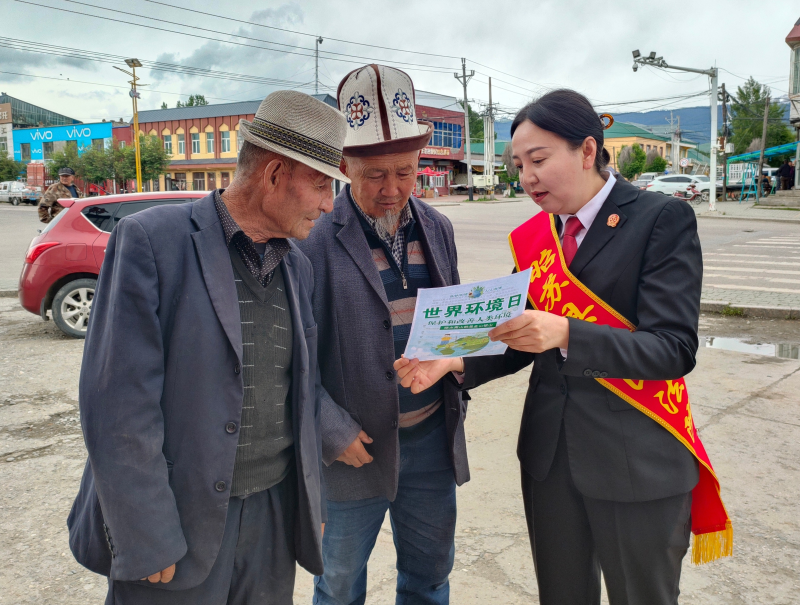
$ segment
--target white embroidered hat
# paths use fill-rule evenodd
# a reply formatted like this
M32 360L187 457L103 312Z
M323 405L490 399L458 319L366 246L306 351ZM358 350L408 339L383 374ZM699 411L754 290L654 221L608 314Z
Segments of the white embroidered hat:
M344 113L348 126L343 152L345 156L363 157L420 150L428 145L433 131L433 125L428 122L417 121L414 86L409 76L396 68L371 64L350 72L339 84L337 94L339 109Z

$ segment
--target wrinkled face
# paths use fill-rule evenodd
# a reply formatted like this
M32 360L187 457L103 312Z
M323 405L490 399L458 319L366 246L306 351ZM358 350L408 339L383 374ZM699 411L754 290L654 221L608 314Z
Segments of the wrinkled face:
M513 161L519 170L520 183L525 191L542 210L552 214L573 214L576 207L580 208L586 200L581 200L581 188L577 185L585 179L587 170L592 170L597 149L595 138L587 137L582 146L573 150L568 142L555 134L539 127L527 120L518 126L512 138Z
M345 173L351 180L351 189L355 200L366 214L375 218L381 218L388 215L398 215L408 202L415 185L420 151L361 158L345 157L343 169Z
M61 184L68 187L72 185L74 181L74 175L60 175L60 180Z
M284 173L285 178L281 178L277 186L276 197L282 202L277 204L265 202L262 208L263 212L269 219L271 231L283 234L283 236L302 240L308 237L316 219L332 210L333 204L332 178L304 164L297 163L293 171Z

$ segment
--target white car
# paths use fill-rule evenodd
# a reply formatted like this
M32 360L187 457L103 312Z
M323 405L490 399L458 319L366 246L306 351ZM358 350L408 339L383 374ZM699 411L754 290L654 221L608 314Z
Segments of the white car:
M671 195L679 190L685 191L694 180L696 178L692 175L670 174L654 178L646 187L646 190L663 193L667 195Z
M41 197L41 192L36 190L39 188L29 187L26 183L18 181L9 181L0 183L0 202L8 202L15 206L23 202L32 204L36 204Z

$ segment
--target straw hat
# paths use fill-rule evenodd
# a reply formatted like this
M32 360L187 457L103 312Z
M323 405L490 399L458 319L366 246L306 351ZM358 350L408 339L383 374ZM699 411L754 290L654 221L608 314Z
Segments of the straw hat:
M339 170L347 127L345 119L341 112L310 96L296 91L282 90L271 94L262 101L252 121L240 120L240 132L245 140L257 146L298 161L333 178L349 183L349 179Z
M350 72L340 83L337 90L338 107L345 115L348 128L343 152L345 156L363 157L420 150L428 145L433 131L433 124L416 120L415 93L413 83L407 74L395 68L372 64Z

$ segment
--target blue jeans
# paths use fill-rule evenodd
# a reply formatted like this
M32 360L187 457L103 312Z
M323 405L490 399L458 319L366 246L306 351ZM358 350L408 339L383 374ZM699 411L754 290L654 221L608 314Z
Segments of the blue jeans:
M365 603L367 588L367 563L386 513L389 509L397 558L397 605L444 605L449 603L449 577L454 561L454 537L456 521L456 506L455 483L445 424L415 442L401 443L398 491L393 503L383 497L352 501L327 501L328 516L322 546L325 575L316 577L313 604L318 605L361 605Z

